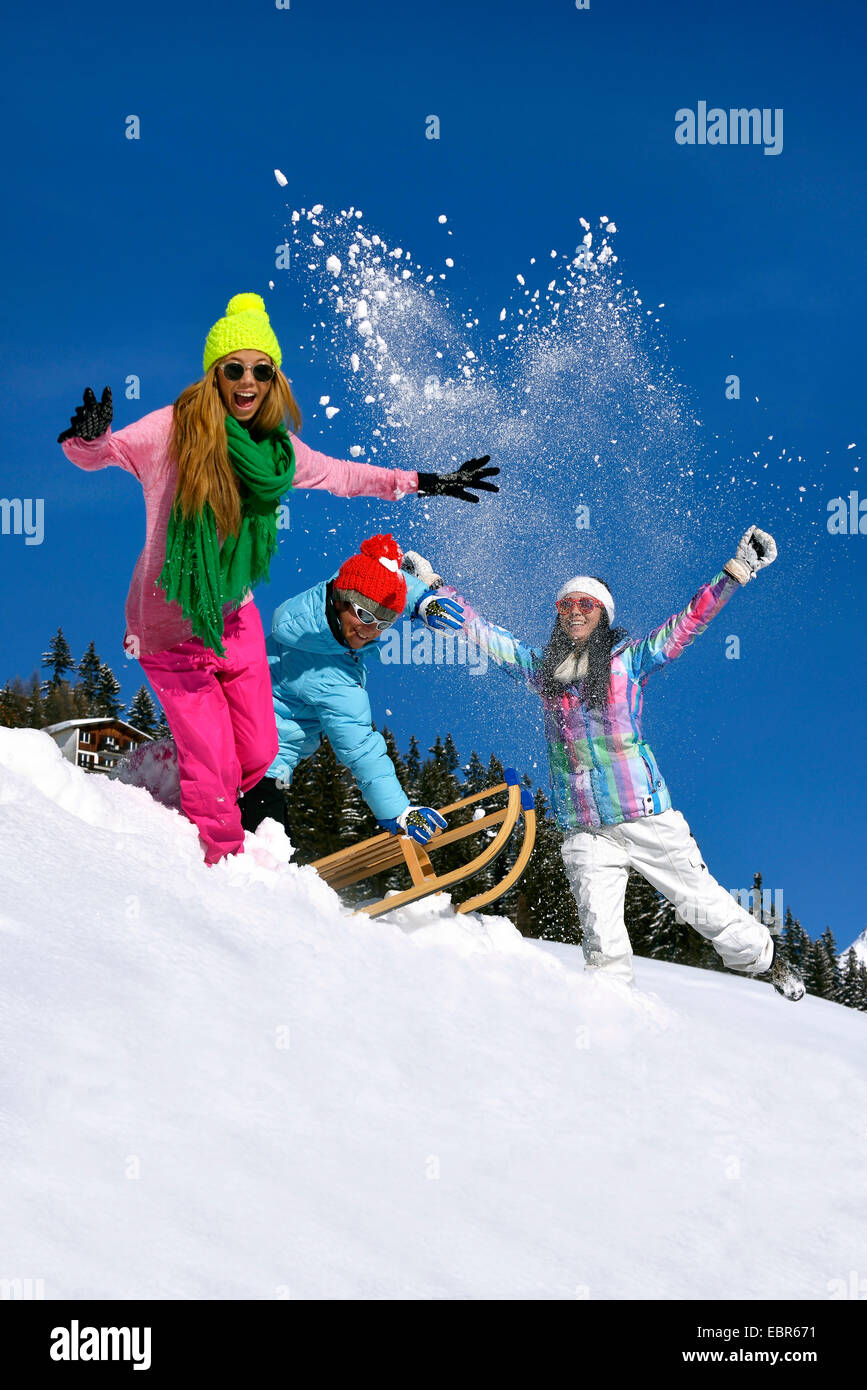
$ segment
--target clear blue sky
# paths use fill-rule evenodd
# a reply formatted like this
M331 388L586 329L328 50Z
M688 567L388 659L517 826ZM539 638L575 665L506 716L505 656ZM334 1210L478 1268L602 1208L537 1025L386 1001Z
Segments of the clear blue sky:
M142 673L122 656L123 600L144 527L137 484L115 470L88 477L67 464L55 442L86 385L114 387L117 426L168 403L200 373L202 338L233 292L267 289L289 205L361 206L369 223L431 265L443 256L438 212L449 211L461 292L492 319L530 257L577 244L579 215L615 219L623 274L659 316L671 363L702 424L696 449L718 450L715 482L695 483L694 514L678 561L651 583L645 545L655 517L624 527L635 498L614 495L591 557L615 583L623 620L636 632L665 618L720 566L744 525L757 520L778 535L781 561L732 603L740 607L648 687L646 732L711 867L727 888L746 886L759 868L816 935L829 923L844 946L867 925L864 655L867 536L829 536L827 501L867 485L863 470L864 192L863 7L855 3L750 3L701 8L688 0L593 0L587 12L564 0L406 5L292 0L291 7L152 3L54 8L37 22L22 10L8 23L3 96L11 142L2 224L5 351L10 370L0 496L45 499L46 533L41 547L0 535L3 604L0 676L29 675L59 624L78 657L92 638L133 695ZM472 682L445 671L408 670L376 677L371 694L402 742L451 729L462 752L496 753L546 781L537 710L502 677ZM547 634L554 581L543 549L516 573L498 540L497 501L482 520L443 502L431 533L441 565L456 564L494 617L537 641ZM258 601L266 621L277 602L327 574L364 535L410 513L312 496L293 503L298 520ZM335 377L325 360L296 352L311 331L295 286L269 301L313 444L342 458L360 430L345 408L330 424L314 408ZM784 109L784 150L676 145L674 111L699 103ZM726 459L768 459L745 509L745 483L721 500ZM523 460L503 453L503 527L515 524L505 495ZM725 401L722 380L732 370L742 378L742 401ZM123 379L141 376L141 401L123 400ZM742 639L742 660L723 659L729 632ZM441 116L441 140L423 139L427 114ZM124 138L127 115L141 117L141 140ZM466 455L485 451L486 439L471 438ZM452 533L457 555L442 557Z

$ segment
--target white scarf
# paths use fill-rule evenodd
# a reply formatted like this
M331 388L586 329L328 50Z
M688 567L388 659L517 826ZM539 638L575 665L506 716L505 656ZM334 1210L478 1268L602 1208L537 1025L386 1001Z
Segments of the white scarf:
M570 652L553 672L553 678L561 684L576 684L587 675L589 667L586 647L580 653Z

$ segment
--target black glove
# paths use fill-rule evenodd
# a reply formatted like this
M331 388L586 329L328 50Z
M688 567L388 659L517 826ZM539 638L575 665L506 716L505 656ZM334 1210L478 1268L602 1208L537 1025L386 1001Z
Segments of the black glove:
M484 465L490 462L490 456L486 455L481 458L467 461L457 470L448 474L426 473L418 472L418 491L420 495L444 495L454 497L474 503L479 503L479 497L465 489L470 488L495 493L499 491L499 486L483 480L500 472L499 467L485 468Z
M97 402L94 391L89 387L84 390L84 404L77 406L75 416L71 417L70 428L62 432L56 442L61 443L68 438L75 437L87 440L94 440L105 432L111 423L113 417L111 389L107 385L103 392L101 402Z

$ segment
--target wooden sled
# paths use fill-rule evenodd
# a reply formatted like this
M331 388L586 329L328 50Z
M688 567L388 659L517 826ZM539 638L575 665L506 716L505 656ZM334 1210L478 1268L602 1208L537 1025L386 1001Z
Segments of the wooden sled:
M410 837L385 832L315 861L313 866L331 887L337 890L379 873L405 864L412 879L412 887L356 909L372 917L401 907L407 903L449 888L477 873L495 860L505 848L519 820L523 820L523 841L514 865L493 888L462 903L455 909L459 913L468 913L495 901L518 881L526 868L535 842L536 822L533 795L528 789L520 787L517 771L505 769L506 781L471 795L440 809L445 816L503 792L508 793L506 806L465 824L437 831L424 847ZM440 848L499 824L499 831L473 860L441 875L437 874L429 856Z

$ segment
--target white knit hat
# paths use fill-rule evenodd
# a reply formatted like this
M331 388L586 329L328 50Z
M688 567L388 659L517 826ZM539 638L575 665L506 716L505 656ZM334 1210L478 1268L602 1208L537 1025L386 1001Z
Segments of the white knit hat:
M559 602L567 594L580 592L598 600L604 607L608 617L609 624L613 625L615 608L613 596L607 586L592 577L584 575L579 575L567 581L557 593L555 602Z

